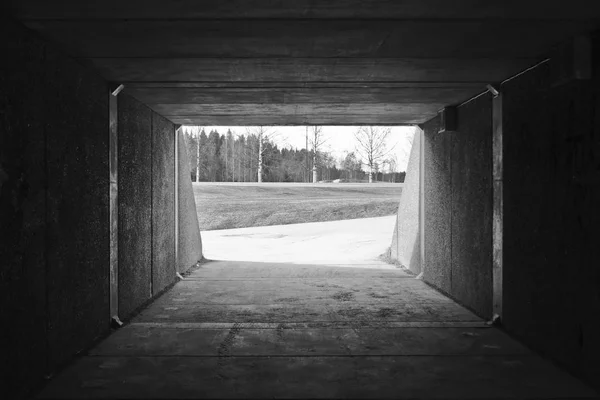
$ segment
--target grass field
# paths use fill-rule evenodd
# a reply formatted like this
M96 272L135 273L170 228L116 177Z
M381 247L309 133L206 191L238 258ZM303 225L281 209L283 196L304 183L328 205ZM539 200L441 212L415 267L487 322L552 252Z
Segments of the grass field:
M265 183L261 184L251 183L193 183L200 229L204 231L211 230L325 221L386 216L396 214L403 184L301 184Z

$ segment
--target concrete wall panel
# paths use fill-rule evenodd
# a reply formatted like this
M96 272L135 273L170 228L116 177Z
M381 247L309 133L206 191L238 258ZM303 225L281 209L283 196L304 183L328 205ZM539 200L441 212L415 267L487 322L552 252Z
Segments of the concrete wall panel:
M594 56L594 77L592 81L572 82L553 87L552 64L545 64L509 82L503 87L504 95L504 307L503 322L507 330L540 352L556 360L577 375L596 385L600 370L600 346L597 339L600 335L600 274L599 261L600 189L598 176L600 171L600 44L596 37Z
M600 337L600 299L599 236L598 232L600 195L598 175L600 166L600 42L594 38L594 78L590 81L573 81L555 85L552 61L503 84L504 197L503 324L505 329L541 353L555 360L592 384L599 373L600 346L595 338ZM459 108L459 132L438 134L435 119L425 124L425 229L426 254L424 278L482 316L489 317L491 313L492 202L491 197L491 100L488 94Z
M104 81L61 54L23 27L10 21L2 20L0 42L3 53L0 78L0 214L0 258L2 262L0 273L0 317L3 322L0 364L3 375L0 391L10 398L18 398L32 390L58 365L86 347L99 335L108 330L108 268L102 268L108 264L108 158L106 87Z
M106 83L100 78L72 61L52 52L47 52L47 62L45 109L47 180L47 257L48 310L49 314L48 337L50 348L50 370L69 359L71 355L84 348L107 329L109 309L108 295L109 285L108 266L109 260L109 218L108 119L108 100Z
M183 134L178 134L178 175L179 219L178 266L179 272L185 272L192 266L202 259L202 245L196 206L191 179L189 157Z
M0 44L4 54L11 54L1 60L0 92L0 257L2 264L0 271L0 319L4 321L0 346L0 366L3 373L0 391L12 398L22 398L43 382L44 378L109 330L109 129L107 83L95 74L57 51L19 24L3 20L0 26ZM158 292L174 281L176 268L174 199L175 191L174 125L131 97L121 93L118 112L119 134L119 293L120 315L123 319ZM196 226L192 249L201 257L201 246L193 196L185 208ZM188 166L188 186L183 185L191 195Z
M452 161L451 178L452 263L452 295L458 300L472 309L481 316L490 318L492 313L492 166L492 102L491 95L486 95L458 108L459 131L452 134L451 157Z
M435 118L423 125L425 145L424 150L424 177L425 225L424 232L425 244L424 279L428 282L447 293L451 293L451 192L451 134L443 133L438 133L439 127L439 118Z
M118 115L119 149L118 153L119 217L119 316L124 319L152 296L152 147L151 110L126 94L119 94Z
M175 257L175 147L175 128L172 123L156 113L152 113L152 253L152 282L153 294L157 294L167 286L174 281L177 268Z
M483 96L458 109L459 131L439 133L439 118L430 121L423 126L425 133L425 263L424 279L448 294L483 317L491 317L492 297L492 203L491 150L492 128L490 96Z
M118 107L119 159L119 317L126 319L139 307L174 281L176 271L175 248L175 167L174 124L152 111L146 106L126 94L120 94Z
M2 374L0 381L0 392L9 397L19 397L27 388L37 385L45 373L47 345L45 335L46 327L45 202L46 192L45 145L45 134L43 112L45 46L30 35L21 26L2 20L0 24L0 48L11 57L3 57L0 61L0 137L0 317L2 323L2 339L0 343L0 370Z
M407 173L400 200L399 205L396 224L391 249L391 257L416 274L421 273L420 246L420 229L419 225L420 207L420 157L421 135L418 131L414 136L412 147L407 168Z

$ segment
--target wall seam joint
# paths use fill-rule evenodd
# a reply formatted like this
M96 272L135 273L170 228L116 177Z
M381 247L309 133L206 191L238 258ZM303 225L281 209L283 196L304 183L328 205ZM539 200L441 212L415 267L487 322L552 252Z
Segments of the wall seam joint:
M153 111L150 111L150 209L151 213L150 218L150 298L152 298L154 294L154 200L154 131L153 126L154 118Z
M44 362L44 371L46 375L50 375L50 342L49 335L51 327L50 324L50 313L49 278L49 258L48 245L49 231L48 227L49 221L49 194L48 171L48 148L47 127L47 123L44 123L43 130L43 140L44 146L43 150L44 180L44 270L45 294L44 292L45 302L44 306L45 312L45 321L44 325L45 331L45 342L46 352ZM44 45L44 56L46 59L46 48Z

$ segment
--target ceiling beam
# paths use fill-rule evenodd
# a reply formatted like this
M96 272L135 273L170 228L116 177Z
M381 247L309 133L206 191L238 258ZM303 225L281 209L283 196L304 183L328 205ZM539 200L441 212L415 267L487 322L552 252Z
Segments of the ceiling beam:
M486 58L499 59L530 58L546 51L553 45L567 37L592 29L593 21L580 21L556 23L552 21L428 21L408 22L384 20L357 21L347 20L274 20L206 21L201 23L192 21L132 21L45 21L27 22L28 26L57 43L73 56L91 58L111 57L122 58L156 57L161 58L414 58L461 59Z
M418 115L412 115L410 118L400 119L392 117L380 117L373 115L354 116L342 115L314 116L290 115L269 115L265 116L252 114L250 115L218 115L164 116L174 123L184 125L225 126L279 125L284 126L297 126L312 125L335 126L375 125L392 126L412 126L424 123L432 117L428 114Z
M204 105L227 104L333 104L346 102L350 99L354 104L392 104L433 103L449 104L465 99L473 93L473 88L377 88L373 89L355 88L318 88L314 89L300 88L283 89L271 88L248 88L244 89L212 88L135 88L126 90L128 94L145 103L176 104L199 104ZM479 90L484 90L482 86Z
M151 81L150 82L122 81L129 88L157 88L172 89L181 88L185 89L190 88L209 88L238 89L247 89L252 88L256 89L267 88L279 89L322 88L340 89L353 88L365 89L386 88L444 88L457 89L474 88L479 89L483 87L489 82L487 80L478 82L411 82L388 82L382 81L374 82L370 81L360 82L349 82L345 81L341 82L305 82L297 81L293 82L285 81L273 81L263 82L259 81L247 82L216 81L206 82L182 81L171 82L167 81L163 82Z
M44 0L6 0L15 15L23 19L212 19L235 18L367 18L421 19L425 18L442 19L454 18L469 19L586 19L600 13L600 2L593 0L550 1L546 0L511 0L493 1L471 0L331 0L324 1L300 0L289 1L283 0L204 0L200 2L196 0L182 0L167 2L160 0L63 0L52 1Z
M415 115L431 114L435 115L439 109L443 107L442 103L381 104L363 104L353 103L319 104L262 104L258 103L236 104L155 104L149 103L148 106L160 114L165 116L208 115L219 115L223 116L234 115L281 116L281 115L310 116L345 115L349 118L355 116L391 116L400 120Z
M302 82L306 83L323 82L329 83L338 82L443 82L463 85L472 82L487 82L499 81L536 63L540 59L532 58L501 59L495 58L490 59L472 58L461 59L445 58L298 58L287 58L94 58L84 60L109 80L124 82L194 82L258 82L262 83L275 82Z

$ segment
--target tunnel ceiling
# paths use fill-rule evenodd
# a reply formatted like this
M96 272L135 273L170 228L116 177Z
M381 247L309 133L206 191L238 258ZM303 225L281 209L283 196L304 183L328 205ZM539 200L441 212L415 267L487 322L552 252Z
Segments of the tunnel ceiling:
M543 59L552 47L575 35L596 29L600 15L600 0L547 1L415 0L399 1L352 0L236 1L80 0L19 0L12 3L10 12L23 23L86 64L94 67L108 80L125 84L125 91L176 123L214 125L280 124L412 124L425 122L445 106L458 104L484 91L486 84L502 81Z

